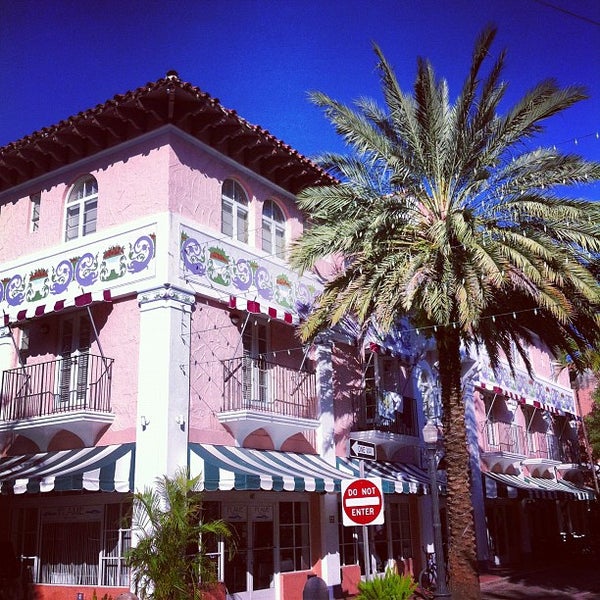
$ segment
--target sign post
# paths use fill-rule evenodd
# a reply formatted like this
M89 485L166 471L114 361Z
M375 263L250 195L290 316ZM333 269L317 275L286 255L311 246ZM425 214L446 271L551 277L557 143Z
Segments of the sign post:
M381 478L359 479L342 481L342 513L344 526L362 526L363 553L366 581L371 579L371 571L369 539L367 525L384 524L384 507L382 483Z
M343 526L361 525L363 544L363 556L365 568L365 579L370 581L371 571L369 539L367 525L384 524L383 493L381 478L365 479L365 460L375 461L377 459L376 444L356 439L349 439L349 457L358 459L359 465L359 475L360 479L342 483L342 504Z

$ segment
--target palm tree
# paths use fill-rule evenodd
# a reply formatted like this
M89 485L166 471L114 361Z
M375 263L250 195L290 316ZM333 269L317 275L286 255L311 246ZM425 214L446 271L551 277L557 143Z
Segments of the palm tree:
M172 478L165 476L157 479L156 486L134 494L133 523L133 532L137 539L136 545L128 551L127 561L132 570L135 589L143 599L160 600L201 600L203 592L216 582L215 565L207 555L206 546L220 537L229 538L231 534L227 524L219 520L206 520L201 496L198 491L199 477L189 479L186 470L179 470Z
M312 269L322 258L337 259L338 269L325 285L313 311L301 327L301 337L309 339L349 314L365 325L371 318L390 329L399 315L409 315L420 330L432 334L437 345L448 480L449 585L454 599L480 598L470 491L469 462L461 384L461 347L483 346L495 367L503 353L512 365L515 351L527 361L526 348L535 333L556 352L566 352L577 362L582 351L600 340L600 285L590 266L600 249L600 210L596 203L568 196L571 187L600 179L600 165L550 147L529 148L527 142L543 131L542 122L587 97L581 86L560 88L553 79L539 83L503 115L498 112L507 87L501 79L506 54L502 51L483 73L497 29L490 25L477 38L469 73L455 102L450 102L447 81L438 79L430 62L419 58L413 93L404 93L380 48L374 46L386 108L365 97L350 107L314 91L311 100L322 109L350 150L348 155L327 153L315 160L337 179L332 186L310 188L299 194L299 204L308 216L310 225L292 247L291 261L300 270Z

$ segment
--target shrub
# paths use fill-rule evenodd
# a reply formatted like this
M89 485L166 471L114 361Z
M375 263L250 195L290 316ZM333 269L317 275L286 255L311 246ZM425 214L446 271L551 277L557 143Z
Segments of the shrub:
M383 577L377 576L370 580L359 582L358 587L359 593L356 600L407 600L411 598L417 587L411 576L394 573L391 569L387 569Z

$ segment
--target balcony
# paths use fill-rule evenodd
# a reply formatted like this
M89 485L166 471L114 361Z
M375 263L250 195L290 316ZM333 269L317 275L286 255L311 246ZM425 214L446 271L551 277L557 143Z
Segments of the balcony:
M557 436L553 434L538 432L529 432L527 435L529 453L529 458L536 459L542 459L561 462L561 456L559 440Z
M403 456L406 461L417 460L417 447L420 445L416 411L416 399L380 389L368 389L364 394L355 394L352 399L354 421L352 429L352 438L375 443L385 451L387 457L379 457L390 459L398 450L410 448L411 452Z
M522 462L527 465L532 475L539 476L543 476L554 467L558 467L568 462L575 457L574 449L569 445L568 440L563 440L553 433L543 432L528 432L527 437L529 453L527 459Z
M585 461L584 456L585 452L580 445L579 440L562 436L559 440L560 450L560 460L566 464L579 464Z
M523 456L527 455L525 436L523 427L508 423L496 421L488 421L485 426L484 447L484 452L503 452L515 454Z
M270 436L276 449L280 449L285 440L296 434L317 429L319 424L317 405L316 377L314 372L285 366L262 359L256 359L246 356L223 361L223 405L218 417L220 422L227 426L240 446L250 433L263 428Z
M77 435L87 447L93 445L100 431L114 420L110 405L113 359L97 356L87 353L81 353L46 362L23 366L19 368L3 371L0 412L0 433L7 432L17 433L34 441L42 451L46 449L49 442L58 431L65 430Z
M487 421L484 426L482 444L482 456L489 468L493 470L499 467L503 472L510 467L514 467L524 459L526 458L528 452L525 432L523 427L510 423L499 421Z

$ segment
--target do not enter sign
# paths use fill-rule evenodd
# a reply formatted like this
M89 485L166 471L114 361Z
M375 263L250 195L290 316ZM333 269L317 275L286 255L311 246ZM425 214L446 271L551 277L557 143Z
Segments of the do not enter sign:
M343 526L369 525L376 525L384 523L384 519L382 483L381 478L371 478L367 479L341 480Z

